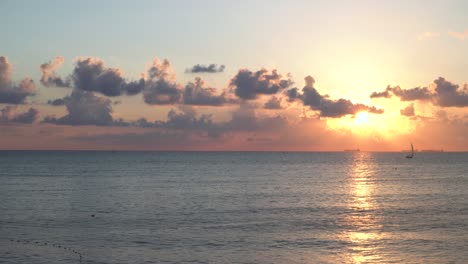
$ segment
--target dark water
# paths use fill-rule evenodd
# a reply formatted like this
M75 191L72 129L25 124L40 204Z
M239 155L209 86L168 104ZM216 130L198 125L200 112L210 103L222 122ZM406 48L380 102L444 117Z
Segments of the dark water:
M108 152L0 152L0 263L81 263L95 263L468 263L468 153L417 153L414 159L405 159L402 153L288 153Z

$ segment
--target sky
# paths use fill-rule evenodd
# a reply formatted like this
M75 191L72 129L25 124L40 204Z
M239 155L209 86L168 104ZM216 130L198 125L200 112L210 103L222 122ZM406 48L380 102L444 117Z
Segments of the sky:
M16 1L2 0L0 4L0 98L0 149L139 150L239 150L262 151L339 151L357 148L370 151L399 151L408 149L411 142L418 149L443 149L447 151L468 151L468 22L466 1L301 1L84 1Z

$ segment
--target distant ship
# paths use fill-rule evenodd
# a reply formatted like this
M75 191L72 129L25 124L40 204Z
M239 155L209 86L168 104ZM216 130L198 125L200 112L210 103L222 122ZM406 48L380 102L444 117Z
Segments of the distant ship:
M444 152L444 150L442 149L422 149L424 150L420 150L420 152Z
M344 152L358 152L361 150L358 148L356 149L345 149Z

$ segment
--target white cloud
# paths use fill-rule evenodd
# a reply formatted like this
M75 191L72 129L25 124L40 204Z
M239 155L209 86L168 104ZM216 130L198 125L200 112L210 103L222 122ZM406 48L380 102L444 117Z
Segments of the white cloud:
M428 32L424 32L418 35L417 34L417 39L421 41L426 39L430 39L435 38L440 36L441 35L437 32L433 32L427 31Z
M448 35L454 38L456 38L463 41L463 40L468 39L468 30L466 30L463 32L450 31L449 30Z

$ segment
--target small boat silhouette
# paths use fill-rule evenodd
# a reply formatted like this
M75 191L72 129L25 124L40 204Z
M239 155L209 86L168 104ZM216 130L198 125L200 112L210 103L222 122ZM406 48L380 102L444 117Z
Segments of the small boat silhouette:
M406 158L410 159L413 158L414 154L414 148L412 142L411 145L411 154L406 155Z

